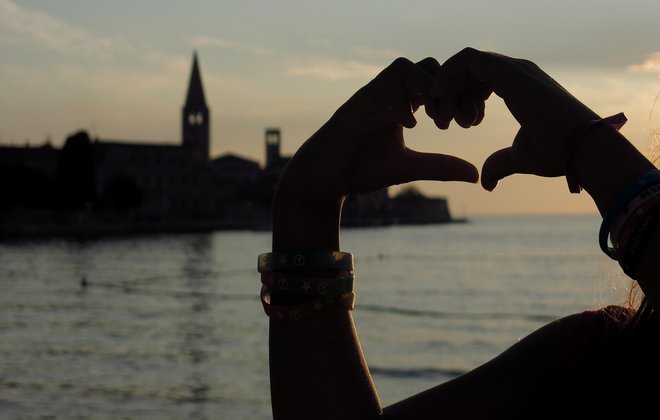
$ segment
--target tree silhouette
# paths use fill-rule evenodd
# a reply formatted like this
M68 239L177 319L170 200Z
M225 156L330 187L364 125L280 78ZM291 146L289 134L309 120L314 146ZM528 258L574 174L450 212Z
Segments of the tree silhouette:
M423 194L419 189L414 186L407 186L403 188L402 188L398 194L397 193L396 198L409 199L415 199L424 198Z
M93 151L93 147L88 134L84 131L80 131L67 138L65 144L59 153L58 160L57 181L60 205L65 208L70 209L81 209L85 204L94 200L96 195L95 178L95 171Z

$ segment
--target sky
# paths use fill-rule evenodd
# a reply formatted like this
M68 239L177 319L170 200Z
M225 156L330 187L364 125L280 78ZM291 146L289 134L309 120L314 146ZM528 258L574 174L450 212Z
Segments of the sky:
M193 52L197 50L207 101L211 111L211 155L218 156L228 152L264 163L264 128L277 126L282 130L283 154L291 154L330 117L336 108L399 55L416 61L432 55L441 62L467 46L533 60L582 101L603 116L624 111L630 120L621 132L647 155L656 141L660 117L660 1L513 0L456 2L436 1L292 1L178 1L0 0L0 144L38 145L48 141L59 147L70 133L84 129L101 139L176 144L181 142L180 113L185 97ZM524 175L504 179L491 194L472 184L423 182L414 184L429 195L448 197L453 215L553 213L597 213L587 193L569 195L564 178L545 179ZM483 124L467 131L455 126L441 132L420 113L418 127L406 132L407 145L421 151L456 154L480 167L491 152L509 145L519 127L498 97L490 99Z

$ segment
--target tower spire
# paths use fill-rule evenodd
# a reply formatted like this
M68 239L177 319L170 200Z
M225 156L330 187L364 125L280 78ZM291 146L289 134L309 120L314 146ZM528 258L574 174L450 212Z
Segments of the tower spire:
M204 162L208 161L210 148L210 111L206 104L201 78L196 50L193 54L193 62L185 104L182 110L182 138L183 146L191 151L196 158Z
M185 105L185 107L206 107L206 102L199 69L197 53L195 50L193 56L193 62Z

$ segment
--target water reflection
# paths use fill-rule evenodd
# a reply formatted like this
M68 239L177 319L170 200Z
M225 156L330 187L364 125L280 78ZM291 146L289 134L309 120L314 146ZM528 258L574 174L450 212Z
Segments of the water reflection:
M152 236L108 239L79 242L56 240L26 242L0 242L0 406L0 418L114 418L209 419L223 418L259 420L271 418L268 396L266 341L267 333L256 293L254 255L269 245L268 235L245 232L224 232L209 234Z
M212 379L208 375L209 369L205 365L209 360L209 352L207 348L212 344L211 340L215 333L210 309L209 296L213 285L210 280L213 269L212 255L213 241L210 235L190 236L184 247L184 259L181 268L181 274L185 290L189 292L188 297L181 297L180 301L182 305L181 316L182 321L178 323L178 328L182 333L181 351L190 364L190 369L187 377L184 381L186 394L180 402L194 403L190 414L192 418L202 419L207 418L206 406L211 388Z

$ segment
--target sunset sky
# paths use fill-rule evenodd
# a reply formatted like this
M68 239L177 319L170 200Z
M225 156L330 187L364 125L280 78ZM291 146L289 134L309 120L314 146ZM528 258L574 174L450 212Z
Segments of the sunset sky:
M164 143L180 143L180 117L193 51L197 51L212 119L212 156L229 152L263 162L263 130L273 125L282 129L284 154L292 154L347 98L399 55L415 61L432 55L441 62L467 45L533 60L602 116L624 111L630 120L622 132L645 153L653 130L660 130L660 102L654 106L660 87L660 1L525 1L519 0L457 2L429 1L161 1L94 1L82 0L34 1L0 0L0 144L37 145L48 139L60 146L68 134L82 128L103 139ZM448 196L453 213L460 215L495 213L573 213L596 212L587 194L569 195L564 179L547 180L519 175L501 182L492 194L472 185L422 182L418 185L428 194ZM468 131L455 127L443 133L421 115L419 126L407 134L408 144L420 150L457 154L479 167L490 153L509 144L518 127L497 97L491 99L483 125Z

